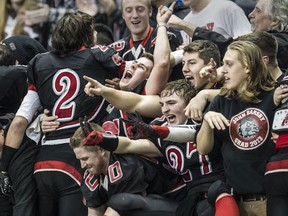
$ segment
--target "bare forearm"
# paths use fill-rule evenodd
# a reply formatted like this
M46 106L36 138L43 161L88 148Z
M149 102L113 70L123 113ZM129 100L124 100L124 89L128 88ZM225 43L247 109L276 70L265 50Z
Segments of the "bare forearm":
M185 32L192 38L194 34L195 30L197 26L192 23L187 22L183 22L182 27L183 31Z
M21 116L16 116L13 120L9 128L6 139L5 144L6 145L12 148L17 149L19 148L22 142L25 132L26 129L28 125L28 123L27 119Z
M105 91L102 91L102 96L110 103L118 109L122 110L127 112L134 113L137 111L139 114L144 116L153 118L157 117L161 115L161 108L159 102L159 96L155 95L140 95L135 93L112 89L112 88L105 87Z
M211 102L220 92L220 89L206 89L201 91L203 94L203 96L207 102Z
M162 26L159 26L157 32L157 37L154 52L154 66L152 71L150 75L145 88L146 92L147 95L157 94L161 92L169 78L170 74L169 65L170 67L170 46L167 35L167 31L166 27Z
M115 153L122 154L128 153L146 155L144 156L153 157L158 157L163 155L161 153L152 142L147 139L142 139L132 140L126 137L119 136L118 138L119 140L118 146L115 152Z
M106 87L105 86L105 90L102 92L102 96L110 103L117 108L128 112L135 112L137 105L141 100L141 96L137 94L132 92L128 92L120 90L116 90L112 88Z
M88 207L88 216L103 216L104 213L106 209L107 208L103 205L104 206L101 206L97 208Z
M181 19L174 15L172 15L169 21L169 23L171 27L179 30L183 30L185 32L191 37L193 37L193 35L197 26L192 23L188 22L185 21Z
M212 149L214 145L214 130L210 128L209 124L204 120L202 124L201 128L196 138L197 147L197 151L202 155L208 154Z

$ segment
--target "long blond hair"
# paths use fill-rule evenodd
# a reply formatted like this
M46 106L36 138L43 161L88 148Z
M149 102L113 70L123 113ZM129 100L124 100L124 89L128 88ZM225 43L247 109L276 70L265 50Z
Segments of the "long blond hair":
M235 41L228 46L228 49L238 51L238 59L241 63L243 65L248 68L250 72L248 78L246 82L242 82L240 87L237 91L228 89L224 86L221 90L220 94L228 98L237 98L245 102L259 103L262 101L258 97L261 91L269 91L273 89L275 85L275 82L272 77L269 71L262 58L261 52L257 45L253 44L252 42L246 41Z
M7 23L8 15L13 11L10 0L1 0L0 3L0 14L2 14L2 18L0 20L0 41L4 39L5 35L5 28ZM23 3L19 10L16 12L18 13L22 11L28 10L32 10L37 8L37 0L23 0ZM12 33L12 35L25 35L24 28L24 23L17 21Z

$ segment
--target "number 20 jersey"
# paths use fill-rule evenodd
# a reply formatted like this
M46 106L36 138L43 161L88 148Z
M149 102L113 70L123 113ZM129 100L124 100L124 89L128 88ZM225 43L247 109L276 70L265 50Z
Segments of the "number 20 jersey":
M179 178L178 174L174 174L169 171L164 169L156 160L150 160L147 158L132 154L116 154L112 153L110 157L107 173L106 175L101 175L95 176L91 174L86 170L82 181L81 188L83 194L86 202L86 206L96 208L108 202L111 196L120 193L128 193L144 195L146 194L157 194L162 195L174 189L178 182ZM180 192L185 192L184 188L179 188Z

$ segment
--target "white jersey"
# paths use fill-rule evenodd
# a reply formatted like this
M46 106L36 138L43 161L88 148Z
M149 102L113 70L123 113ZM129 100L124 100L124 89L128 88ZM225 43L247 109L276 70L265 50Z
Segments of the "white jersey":
M243 10L238 5L231 1L227 0L213 0L201 11L194 14L191 10L184 19L184 21L191 22L197 26L205 28L209 30L217 32L221 34L226 38L230 37L234 38L251 32L251 27L250 23ZM183 43L188 44L193 40L184 31L180 31L183 38Z

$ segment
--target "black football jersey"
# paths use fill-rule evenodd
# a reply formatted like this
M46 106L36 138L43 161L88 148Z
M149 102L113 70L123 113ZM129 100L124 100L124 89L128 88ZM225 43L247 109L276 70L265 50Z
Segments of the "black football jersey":
M89 76L104 84L106 79L111 79L117 77L125 69L125 62L121 59L116 51L110 47L100 46L96 46L90 49L82 49L76 52L70 53L63 57L60 57L51 52L39 55L32 60L28 67L28 73L29 89L37 92L43 107L50 110L50 115L57 115L60 126L56 131L46 134L46 140L52 140L63 139L71 137L79 125L79 117L87 116L89 121L93 121L101 125L102 121L107 114L106 110L107 102L100 96L90 97L84 93L84 88L87 83L83 78L84 75Z
M116 50L118 51L120 56L125 60L128 61L133 60L137 60L144 52L148 52L152 54L153 54L155 46L156 39L157 33L157 29L152 29L154 28L150 27L149 31L145 38L142 41L138 42L133 41L132 37L127 37L118 41L117 41L110 45L111 46ZM168 32L168 37L170 45L170 49L175 52L176 48L180 45L180 43L174 33Z
M116 135L121 136L125 136L129 137L129 126L130 128L132 127L128 124L120 120L120 118L126 119L128 120L129 119L127 116L126 112L125 112L114 107L111 107L111 112L110 112L102 126L106 132ZM143 82L134 89L133 88L133 92L138 94L145 95L145 87L147 80L144 80ZM154 119L142 116L141 116L144 122L149 123Z
M183 179L186 183L189 188L196 186L203 183L211 183L223 176L223 163L221 154L220 149L213 150L210 154L206 155L200 155L197 151L195 142L179 143L170 141L166 141L160 138L152 141L163 155L164 160L173 170L181 175ZM169 126L164 116L160 118L156 118L151 124L156 125ZM188 120L187 124L195 124L190 120Z
M167 171L155 160L146 158L131 154L117 155L119 154L111 154L107 174L105 175L94 176L87 171L85 172L81 187L82 192L86 201L86 205L89 207L98 207L106 203L112 195L123 192L143 195L148 194L157 194L162 195L176 186L176 180L178 179L178 175L174 175L171 179L171 173Z

